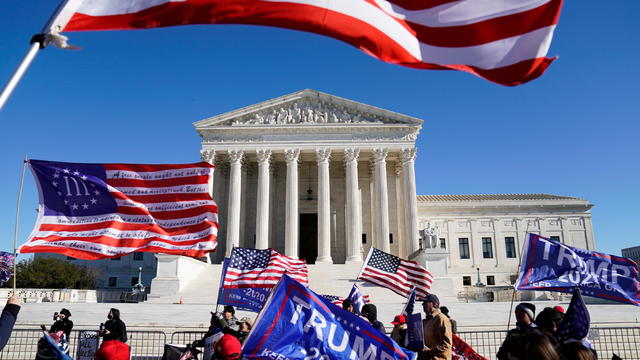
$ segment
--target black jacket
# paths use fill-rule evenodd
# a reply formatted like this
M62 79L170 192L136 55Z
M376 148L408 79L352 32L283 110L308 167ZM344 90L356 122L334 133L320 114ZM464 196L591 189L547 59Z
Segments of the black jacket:
M73 322L66 318L63 320L58 320L54 322L54 323L50 328L49 332L51 333L59 331L63 331L66 335L67 341L70 341L70 334L73 327Z
M105 330L109 330L109 334L103 334L103 341L114 340L118 340L122 342L127 342L127 337L126 326L124 322L118 319L108 320L105 324Z
M0 316L0 350L2 350L7 343L9 339L16 321L20 306L13 304L7 304L2 311L2 313Z
M371 304L365 304L363 307L362 312L366 317L369 320L370 324L384 334L386 334L385 328L383 324L379 321L377 319L377 308L375 305Z

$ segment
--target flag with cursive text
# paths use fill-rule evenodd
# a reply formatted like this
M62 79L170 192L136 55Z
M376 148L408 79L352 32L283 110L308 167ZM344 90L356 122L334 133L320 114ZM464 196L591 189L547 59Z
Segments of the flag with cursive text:
M249 359L372 359L398 360L415 358L415 353L403 349L389 337L382 334L366 320L350 312L332 305L330 301L318 295L285 273L279 282L273 289L243 347L243 356Z
M209 180L213 175L214 167L206 162L174 165L110 164L71 163L35 160L30 160L29 165L34 175L39 192L39 207L36 225L28 241L20 247L19 253L51 252L88 260L117 257L133 252L140 251L199 257L215 250L218 227L217 207L210 194Z
M576 287L581 289L583 295L595 297L636 305L640 305L638 274L637 264L632 260L617 256L572 247L555 240L549 239L536 234L528 234L524 247L521 264L516 285L517 290L537 290L566 292L571 293Z

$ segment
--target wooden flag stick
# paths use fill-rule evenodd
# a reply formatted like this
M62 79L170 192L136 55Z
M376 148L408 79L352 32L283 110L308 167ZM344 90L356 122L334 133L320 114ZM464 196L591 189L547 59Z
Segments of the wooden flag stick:
M17 202L16 215L13 244L14 249L13 254L14 252L13 277L13 282L14 296L16 293L16 285L17 271L16 273L17 265L17 242L19 231L19 216L21 200L24 180L26 167L28 163L28 158L26 155L23 164L22 171Z

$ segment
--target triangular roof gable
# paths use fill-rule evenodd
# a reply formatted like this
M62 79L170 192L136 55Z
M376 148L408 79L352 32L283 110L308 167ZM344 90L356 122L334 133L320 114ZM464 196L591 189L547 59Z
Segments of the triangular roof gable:
M305 89L297 92L279 97L198 121L193 124L196 128L235 126L251 126L323 124L338 124L345 125L351 124L368 125L406 125L416 127L421 127L423 120L350 100L309 89Z

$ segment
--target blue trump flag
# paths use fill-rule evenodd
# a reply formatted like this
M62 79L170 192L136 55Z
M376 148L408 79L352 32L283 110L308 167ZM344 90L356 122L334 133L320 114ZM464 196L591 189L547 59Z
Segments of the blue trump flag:
M354 310L355 310L357 314L361 314L362 309L366 303L365 297L362 294L360 290L356 284L354 284L352 288L348 297L352 302Z
M323 298L285 274L273 290L259 315L253 328L243 347L243 355L250 359L280 359L284 360L323 359L351 359L386 360L415 359L415 353L403 349L390 338L382 334L366 321L354 314L332 305L330 301Z
M230 259L225 257L223 265L223 269L220 282L218 296L218 304L231 305L239 309L255 312L259 312L262 308L268 296L271 289L263 288L231 288L227 289L223 288L223 282Z
M572 293L574 288L580 288L584 295L595 297L636 305L640 305L637 264L630 259L572 247L550 239L534 234L528 234L524 249L516 287L519 290L539 290L565 292Z

